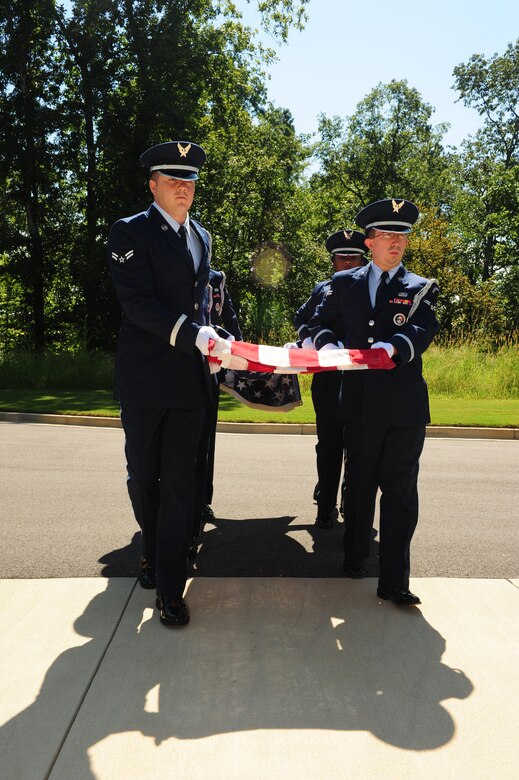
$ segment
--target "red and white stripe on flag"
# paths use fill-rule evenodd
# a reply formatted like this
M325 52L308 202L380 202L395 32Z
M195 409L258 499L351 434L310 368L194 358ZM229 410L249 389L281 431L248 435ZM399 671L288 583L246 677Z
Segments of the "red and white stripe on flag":
M230 351L220 356L211 355L216 343L210 339L208 361L220 363L222 367L231 369L278 373L311 373L334 370L391 369L396 367L384 348L380 348L364 350L352 349L329 350L321 351L259 345L241 341L230 342Z

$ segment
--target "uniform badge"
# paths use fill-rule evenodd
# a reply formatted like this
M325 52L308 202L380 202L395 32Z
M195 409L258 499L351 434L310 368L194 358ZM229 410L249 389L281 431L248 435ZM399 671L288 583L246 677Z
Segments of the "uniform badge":
M129 250L126 254L122 254L118 255L117 253L113 252L112 253L112 259L116 262L120 264L124 264L127 260L129 260L133 257L134 253L134 251L133 250Z
M398 313L393 317L393 321L395 325L399 326L403 325L406 321L406 316L402 313Z
M191 143L184 147L178 142L177 145L180 155L181 159L187 157L191 147Z
M400 209L401 209L405 202L405 200L403 200L398 204L393 198L392 201L393 213L398 213Z

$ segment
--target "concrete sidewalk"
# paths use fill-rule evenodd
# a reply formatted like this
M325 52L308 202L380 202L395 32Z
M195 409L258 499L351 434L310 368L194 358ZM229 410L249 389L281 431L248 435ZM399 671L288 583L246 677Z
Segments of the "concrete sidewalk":
M402 609L376 599L376 580L261 578L195 578L188 583L187 599L193 615L189 627L177 630L162 627L153 608L153 594L136 587L135 579L91 579L0 580L0 655L0 736L1 776L7 780L85 780L159 780L179 777L183 780L292 780L438 780L514 780L519 777L517 754L519 678L519 580L415 579L411 588L423 598L420 608Z

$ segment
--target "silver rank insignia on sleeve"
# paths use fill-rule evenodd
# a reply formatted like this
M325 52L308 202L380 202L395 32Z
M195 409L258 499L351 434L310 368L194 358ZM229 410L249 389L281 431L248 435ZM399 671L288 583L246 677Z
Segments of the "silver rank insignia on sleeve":
M133 257L134 253L134 250L129 250L126 254L122 254L118 255L117 253L113 252L112 253L112 259L116 262L120 264L124 264L127 260L129 260Z

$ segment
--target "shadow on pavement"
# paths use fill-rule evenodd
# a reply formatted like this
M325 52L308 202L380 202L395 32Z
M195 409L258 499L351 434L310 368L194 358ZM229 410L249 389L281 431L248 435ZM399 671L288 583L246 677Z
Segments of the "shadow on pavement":
M343 523L336 523L332 529L323 530L313 525L299 523L294 515L259 519L251 518L240 521L216 518L206 525L200 539L199 553L193 567L193 576L212 577L343 577ZM378 576L378 544L375 540L376 532L374 528L369 560L365 563L369 578Z
M441 663L447 642L418 609L402 610L378 602L373 593L373 581L304 579L290 577L291 567L300 575L301 561L313 557L286 533L293 531L290 517L249 522L262 540L262 554L241 562L256 569L257 577L226 579L192 579L187 594L193 617L188 629L173 632L160 625L153 607L154 594L136 588L124 612L117 629L77 713L70 712L71 729L62 747L60 741L52 749L58 760L52 772L52 778L94 778L89 762L92 747L114 734L151 736L156 746L170 740L194 740L213 735L252 731L257 729L367 731L389 745L413 751L432 750L448 743L456 730L453 719L441 701L468 698L474 686L462 672ZM48 746L53 715L61 688L96 646L100 616L113 609L111 594L117 580L111 577L104 592L96 595L74 621L74 631L90 641L61 653L48 670L36 700L0 728L0 744L9 768L22 773L34 763L40 741ZM197 563L206 568L224 540L227 547L242 544L236 535L244 524L226 520L214 523L221 533L207 532L208 547ZM129 546L103 556L106 573L117 571L134 557L137 533ZM279 571L287 580L266 578L266 571ZM157 702L150 712L149 697L152 692ZM215 544L212 550L209 543L212 534ZM26 751L28 734L32 748Z

